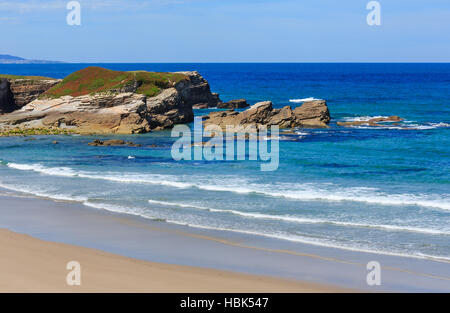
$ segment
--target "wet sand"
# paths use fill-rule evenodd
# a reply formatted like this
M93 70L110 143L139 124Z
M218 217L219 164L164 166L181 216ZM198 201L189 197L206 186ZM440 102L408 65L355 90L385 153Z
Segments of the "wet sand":
M104 252L99 250L39 240L26 235L19 234L1 229L0 234L0 292L183 292L205 293L210 292L343 292L342 288L322 286L311 283L305 283L280 279L215 270L142 261ZM71 270L66 270L67 262L76 261L80 264L80 286L69 286L66 282L67 275L73 280Z
M0 194L0 228L9 229L0 231L0 291L43 292L47 291L120 292L342 292L349 291L450 292L450 263L322 247L241 233L193 228L185 226L150 220L145 218L86 207L79 203L58 202L40 198L20 197ZM66 263L77 260L82 266L82 287L68 287L65 280L67 274ZM368 286L366 279L368 273L367 262L378 261L382 267L382 286Z

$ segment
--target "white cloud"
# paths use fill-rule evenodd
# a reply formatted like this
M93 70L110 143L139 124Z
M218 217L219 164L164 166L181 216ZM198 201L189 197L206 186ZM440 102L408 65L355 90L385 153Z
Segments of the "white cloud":
M175 4L182 4L191 1L189 0L78 0L84 8L95 9L107 9L111 8L116 9L138 9L153 6L161 6ZM65 9L66 5L70 0L26 0L6 1L0 0L0 11L14 11L22 13L41 10L50 10Z
M26 1L0 1L0 10L5 11L18 11L22 13L27 11L44 10L59 9L65 7L65 2L61 0L55 1L57 0L49 1L41 1L30 0Z

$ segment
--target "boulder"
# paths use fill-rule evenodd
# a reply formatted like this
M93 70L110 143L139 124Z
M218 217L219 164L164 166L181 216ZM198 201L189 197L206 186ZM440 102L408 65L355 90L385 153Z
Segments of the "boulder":
M281 128L288 128L295 127L297 122L293 111L291 107L290 106L286 106L281 109L275 110L274 109L273 114L269 121L268 120L269 125L277 125Z
M293 113L297 122L298 123L305 127L312 127L310 128L319 127L325 127L329 123L331 119L329 110L325 100L317 100L313 101L309 101L298 107L293 111Z

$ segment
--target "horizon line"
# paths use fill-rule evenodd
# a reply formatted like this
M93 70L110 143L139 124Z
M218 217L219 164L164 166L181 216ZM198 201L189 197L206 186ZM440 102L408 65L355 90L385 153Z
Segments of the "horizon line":
M127 61L113 62L77 62L55 61L48 61L48 63L0 63L0 65L47 65L54 64L52 65L63 64L450 64L450 61L303 61L305 62L299 61L267 61L257 62L249 61L227 62L197 62L193 61L185 62L187 61L179 62L131 62Z

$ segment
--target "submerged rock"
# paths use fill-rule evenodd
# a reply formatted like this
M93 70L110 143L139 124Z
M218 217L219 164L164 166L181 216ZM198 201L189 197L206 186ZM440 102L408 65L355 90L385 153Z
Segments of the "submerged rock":
M402 121L405 120L398 116L390 116L388 117L382 117L374 118L366 120L359 121L343 122L338 122L337 125L346 127L359 126L366 126L379 127L383 127L387 125L378 124L387 122L392 123L397 123Z
M110 140L102 141L98 139L95 139L95 140L87 144L90 146L121 146L136 147L140 147L142 146L138 144L134 144L133 142L127 142L123 140L118 139L114 139Z

